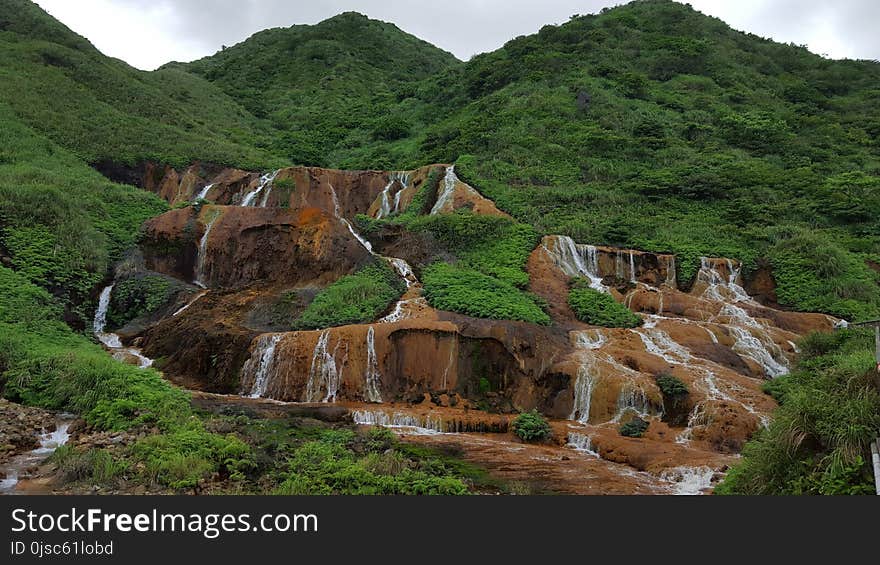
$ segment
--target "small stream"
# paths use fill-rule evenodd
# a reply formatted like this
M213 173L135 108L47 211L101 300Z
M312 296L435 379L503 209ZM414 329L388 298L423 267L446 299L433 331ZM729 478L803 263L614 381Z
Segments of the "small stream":
M6 495L15 494L20 480L28 478L28 471L46 461L54 452L57 448L67 443L70 437L69 430L71 419L71 415L61 415L56 421L56 429L51 432L43 431L40 435L40 444L38 448L16 456L9 460L6 464L0 465L0 475L5 476L0 481L0 495Z

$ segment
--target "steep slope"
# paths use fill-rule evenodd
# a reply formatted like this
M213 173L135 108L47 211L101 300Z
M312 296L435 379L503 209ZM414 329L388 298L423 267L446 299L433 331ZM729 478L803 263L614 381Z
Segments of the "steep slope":
M636 2L592 16L581 16L561 26L547 26L536 35L515 39L497 51L483 55L417 91L439 121L418 139L424 161L459 160L459 173L515 217L546 233L564 233L582 241L678 253L684 281L694 277L700 255L723 255L744 258L747 270L769 269L778 286L776 300L787 306L865 319L880 314L879 278L866 262L878 262L880 226L875 212L880 204L880 147L878 143L880 64L869 62L825 60L798 47L782 45L732 30L723 23L677 3L654 0Z
M10 106L21 120L90 164L106 161L124 163L152 160L181 166L199 160L257 168L284 161L257 148L263 125L234 101L208 82L189 74L173 70L149 73L136 70L121 61L104 56L86 41L26 0L1 0L0 12L0 100Z
M371 166L390 169L404 152L395 141L411 136L422 124L413 120L406 101L413 94L415 82L461 64L450 54L402 31L392 24L373 20L349 11L314 25L298 25L261 31L244 42L192 63L167 65L164 69L184 69L209 80L257 116L268 119L279 135L268 144L297 164L325 166L343 157L347 147L376 148Z

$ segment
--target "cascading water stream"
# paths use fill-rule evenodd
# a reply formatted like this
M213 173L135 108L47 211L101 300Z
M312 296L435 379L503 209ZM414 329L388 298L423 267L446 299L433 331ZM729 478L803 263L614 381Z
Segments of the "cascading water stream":
M589 281L589 287L602 292L608 292L607 288L602 282L602 278L599 273L598 260L598 251L596 247L591 245L577 245L572 238L567 236L546 236L543 247L559 268L567 275L572 277L579 276L586 277Z
M265 208L267 201L269 192L271 191L271 185L281 170L276 170L276 171L262 175L257 188L247 193L241 203L241 207L248 207L252 206L256 198L262 191L266 190L260 206Z
M365 384L364 395L367 401L378 403L382 402L380 387L381 385L381 374L378 368L378 361L375 349L375 334L373 326L369 326L367 333L367 367L365 377Z
M459 180L454 171L456 165L450 165L445 171L443 188L430 212L431 215L435 215L441 213L446 206L451 203L454 196L455 186Z
M388 183L380 194L380 207L376 215L376 219L380 219L385 218L399 211L400 199L402 191L408 186L409 180L409 175L404 172L394 172L390 174ZM392 206L391 190L396 182L403 186L395 193Z
M109 308L112 290L114 285L112 284L104 288L100 294L98 304L93 321L93 332L96 337L111 353L114 358L124 361L126 356L137 358L139 368L145 368L149 367L153 364L153 360L146 357L136 348L132 347L128 348L124 347L119 336L111 332L105 332L107 313Z
M207 254L207 248L211 231L215 223L221 215L219 211L214 211L205 227L205 231L200 239L196 263L194 284L204 289L207 288L206 276L205 271L205 266Z
M0 480L0 495L14 493L21 479L25 477L29 469L33 468L45 461L59 447L66 444L70 437L69 431L70 423L70 416L61 416L56 421L55 431L49 432L43 430L39 438L39 447L26 453L13 457L0 467L0 472L5 478Z
M265 396L274 373L275 359L275 352L277 345L283 336L280 334L261 335L257 339L256 348L242 369L242 381L253 377L253 384L248 396L252 398L260 398Z
M305 402L335 402L340 382L340 375L338 371L334 354L329 351L330 328L322 332L314 349L306 391ZM339 348L339 341L335 347Z
M205 185L202 189L193 200L193 202L197 202L206 198L208 193L214 185L214 183Z

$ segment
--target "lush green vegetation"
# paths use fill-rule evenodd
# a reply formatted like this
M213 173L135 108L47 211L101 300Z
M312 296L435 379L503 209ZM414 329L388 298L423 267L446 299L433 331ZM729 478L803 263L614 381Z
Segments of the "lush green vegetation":
M655 381L662 394L667 397L681 397L689 394L689 390L687 386L684 382L670 374L666 373L662 373L655 378Z
M349 431L325 432L319 437L300 446L292 453L287 462L287 476L277 489L279 494L342 494L375 495L381 494L458 495L467 494L467 486L462 480L450 475L449 471L443 464L436 461L415 461L407 457L405 453L394 449L396 438L393 433L383 428L372 428L369 433L363 452L359 453L350 448L355 434Z
M624 423L619 428L619 435L627 437L638 438L642 437L649 427L651 423L639 417L636 417Z
M831 334L812 334L801 341L802 357L796 370L790 374L768 382L765 388L780 403L769 429L762 431L745 446L742 460L731 469L724 481L714 491L720 494L874 494L869 443L876 438L880 420L880 393L877 389L872 332L865 330L842 330Z
M192 487L216 471L237 472L249 465L249 450L239 439L209 433L192 411L187 393L172 386L153 370L144 370L115 361L98 346L76 334L60 321L61 307L47 292L33 285L22 276L0 266L0 377L5 398L31 405L80 414L90 425L99 429L119 431L141 427L158 429L158 433L138 441L133 448L138 458L160 483L172 488Z
M351 275L344 276L319 293L301 314L294 324L298 329L316 329L342 325L370 322L387 310L391 304L399 298L405 289L405 284L388 264L380 261L363 268Z
M104 279L111 263L119 258L133 243L142 221L167 209L165 203L153 195L133 188L111 183L50 140L23 124L7 106L0 102L0 252L10 257L10 266L29 281L47 289L61 299L71 319L87 320L90 316L87 306L93 289Z
M246 41L193 63L167 65L163 72L184 70L207 80L243 105L250 114L266 121L273 132L263 142L274 151L299 164L353 168L356 162L369 161L374 168L406 168L420 166L411 134L425 128L425 119L412 113L412 95L419 81L458 63L452 55L401 31L394 25L376 21L355 13L344 13L313 26L299 25L284 29L271 29L259 32Z
M532 411L522 413L511 423L512 430L518 437L524 441L531 442L542 441L550 437L552 433L551 427L545 418L537 410L533 409Z
M614 300L612 296L589 287L587 281L577 278L573 283L568 296L568 303L578 319L588 324L606 327L633 328L642 324L642 319L623 305Z
M541 308L538 298L520 291L515 286L475 270L460 266L437 262L423 270L422 279L425 289L425 295L431 305L438 309L459 312L476 317L496 319L518 320L542 324L550 324L550 318Z
M176 291L180 290L184 286L172 279L157 275L147 275L127 278L115 283L111 295L111 299L107 314L108 328L118 328L139 317L153 314L168 303Z

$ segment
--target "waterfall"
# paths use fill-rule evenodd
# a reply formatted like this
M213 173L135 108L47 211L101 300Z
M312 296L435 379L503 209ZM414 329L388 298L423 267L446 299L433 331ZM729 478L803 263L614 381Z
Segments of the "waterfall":
M577 245L571 237L565 236L547 236L543 245L545 250L564 274L571 277L583 276L588 278L590 287L603 292L608 290L602 282L602 278L599 273L598 262L598 251L596 247L591 245Z
M728 327L733 334L735 339L733 350L738 353L753 360L761 366L767 376L772 378L787 374L789 370L784 355L775 343L766 344L753 335L748 329L732 325ZM776 358L771 352L770 348L777 352Z
M727 258L726 263L729 275L726 280L707 257L701 257L701 267L697 275L697 281L707 284L702 297L712 300L724 302L752 302L751 298L742 286L738 285L741 267L735 267L732 261Z
M599 349L606 343L607 339L603 332L598 329L590 329L592 330L572 331L571 334L575 347L586 349Z
M674 255L670 255L667 261L667 271L665 283L668 286L673 289L677 288L677 282L676 263Z
M379 373L377 355L375 349L375 339L373 326L369 326L367 333L367 367L365 377L365 398L370 402L381 403L382 401L380 390L381 380L381 373Z
M198 293L190 300L172 314L172 317L176 317L187 309L206 294L207 294L207 290L203 290Z
M574 398L572 411L568 419L577 421L585 424L589 423L589 419L592 394L595 385L597 368L595 360L591 355L584 355L583 361L578 370L574 388Z
M344 218L339 218L347 227L350 232L356 239L370 254L374 254L374 252L371 243L360 235L354 228L348 220Z
M205 281L205 275L204 271L207 253L207 247L210 233L216 221L221 215L219 211L215 211L206 225L205 230L200 240L196 265L196 276L193 283L202 288L207 288L207 284Z
M214 183L211 183L202 188L202 190L201 190L193 201L194 202L205 199L208 193L214 185Z
M141 368L147 368L153 365L153 360L145 356L136 348L128 348L124 347L119 336L114 333L105 333L107 312L109 307L113 285L112 284L103 289L99 297L99 301L93 321L93 332L96 337L111 353L114 358L124 362L127 355L134 357L138 360L138 366Z
M697 467L688 467L682 466L663 470L660 474L660 478L673 484L673 494L680 495L699 495L704 493L708 489L712 488L712 480L715 474L713 469L705 466Z
M335 402L340 382L340 376L337 370L335 358L328 350L330 334L330 329L326 329L321 333L314 350L309 375L306 393L306 402Z
M390 415L386 412L381 410L371 410L360 409L350 411L354 424L378 426L393 428L406 428L417 434L432 434L443 433L445 429L443 420L438 416L428 415L423 419L415 415L395 412Z
M650 407L646 393L641 387L632 382L628 382L623 385L618 396L617 405L617 412L612 422L619 422L625 416L627 412L632 411L641 417L648 417L650 414Z
M407 289L411 288L413 285L418 283L418 280L415 275L412 268L405 260L398 258L388 257L387 260L400 277L404 279Z
M280 169L273 172L264 174L260 178L257 188L247 193L241 203L242 208L252 206L257 195L261 193L265 189L267 189L261 204L261 207L265 207L268 197L268 195L271 190L271 184L279 173Z
M260 335L253 352L242 368L242 381L249 379L252 374L253 382L249 397L258 398L265 396L273 373L275 362L275 352L277 344L282 339L282 334Z
M692 358L690 354L685 348L675 341L665 332L654 327L631 330L630 331L639 335L647 351L662 358L669 363L674 364L679 364L688 363Z
M121 341L117 335L113 333L104 333L106 325L106 317L110 302L112 290L114 285L112 284L101 290L98 306L93 321L93 331L99 341L109 348L117 348L122 347Z
M447 204L451 204L454 194L455 185L458 180L454 170L455 166L453 165L446 168L443 188L430 212L431 215L439 214Z
M392 172L389 177L389 181L380 194L380 207L376 215L376 219L381 219L399 211L400 197L402 190L407 187L409 180L409 175L405 172ZM393 206L392 207L391 190L396 181L403 187L395 193Z
M567 445L576 450L593 456L599 458L600 456L593 445L591 436L585 434L574 432L569 432L567 435Z
M629 253L630 281L633 283L637 282L635 262L634 261L635 254L631 250Z

